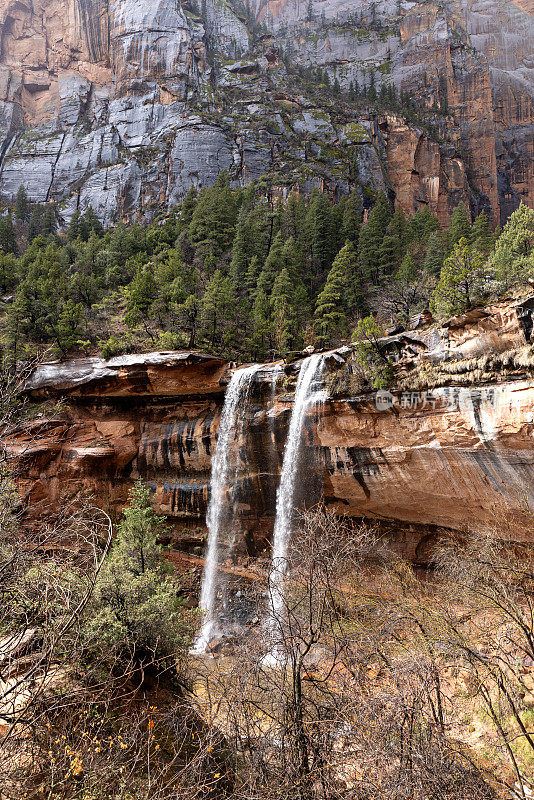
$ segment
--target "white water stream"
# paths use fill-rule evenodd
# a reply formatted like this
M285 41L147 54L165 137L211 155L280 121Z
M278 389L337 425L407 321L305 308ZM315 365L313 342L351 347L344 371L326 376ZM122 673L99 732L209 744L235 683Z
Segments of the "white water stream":
M322 355L317 354L309 357L302 363L296 387L294 401L284 453L279 487L277 493L276 513L273 536L273 547L269 585L271 626L283 609L289 544L291 537L295 500L295 494L303 429L307 411L312 405L325 400L326 392L317 389L317 384L322 378L324 360Z
M254 365L234 372L226 391L219 427L217 442L212 462L210 485L210 497L207 511L208 545L203 574L199 607L204 615L201 628L191 652L197 654L204 653L209 643L217 633L218 566L221 535L224 531L226 515L226 496L230 478L235 470L235 460L232 456L232 444L240 434L249 391L255 374L263 365Z

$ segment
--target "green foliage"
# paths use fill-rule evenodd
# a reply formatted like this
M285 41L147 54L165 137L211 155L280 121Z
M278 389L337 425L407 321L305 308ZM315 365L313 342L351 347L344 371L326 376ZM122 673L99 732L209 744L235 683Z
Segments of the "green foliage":
M483 295L487 277L483 256L474 246L469 244L466 238L461 238L456 244L450 256L445 260L441 273L439 282L432 296L431 306L434 313L439 317L444 317L459 314L470 308L475 301L480 301Z
M222 172L214 186L203 191L198 198L192 214L189 229L189 237L192 244L198 247L204 258L209 256L215 261L230 248L234 237L240 198L230 187L227 175Z
M11 215L8 214L4 216L0 216L0 253L18 255L18 250L15 232Z
M347 198L343 209L342 232L343 240L351 242L357 248L362 218L362 199L360 194L357 190L353 190Z
M471 221L470 216L463 202L459 202L452 213L449 231L449 243L450 251L463 237L469 242L471 234Z
M372 314L359 320L353 335L353 342L355 347L356 361L366 379L374 389L382 389L388 387L392 374L392 367L379 340L385 335L383 329Z
M20 185L16 197L14 210L15 218L25 223L28 220L30 211L28 197L25 189L23 185Z
M367 221L362 227L360 232L358 252L361 272L364 279L376 282L380 281L381 269L380 250L383 238L391 218L391 211L389 203L384 193L380 193L375 205L369 214Z
M284 267L276 278L271 295L272 319L274 338L278 352L282 355L287 355L288 351L292 349L296 331L295 330L296 317L295 310L295 288L288 269Z
M151 505L149 488L138 481L130 492L128 505L114 537L112 548L101 570L95 590L92 617L87 625L89 639L109 647L110 657L121 653L137 662L153 661L171 656L184 655L192 641L191 615L187 615L178 595L177 587L171 577L172 569L163 558L163 550L157 541L163 530L163 518L156 515Z
M512 213L495 245L495 249L489 260L489 265L499 283L504 289L521 282L534 275L533 249L534 245L534 210L521 203L518 209Z
M326 283L316 302L315 315L315 328L318 344L322 346L337 342L348 335L348 323L347 318L349 290L349 280L356 274L357 256L353 243L349 240L336 257L327 278Z
M447 301L444 286L451 282L442 269L445 256L451 255L450 243L463 229L467 243L487 263L487 281L469 293L469 302L476 302L486 288L499 293L532 275L532 211L523 206L515 212L496 244L486 214L479 214L471 227L466 208L460 203L453 216L450 232L439 229L436 217L425 207L408 218L399 207L393 213L385 193L377 195L356 182L352 192L335 203L329 192L314 191L310 197L291 192L286 201L272 196L264 183L234 189L224 172L213 187L190 190L182 203L147 225L120 223L104 231L92 209L74 213L66 232L57 231L57 214L53 203L24 207L24 197L19 198L24 219L16 225L20 243L30 242L22 256L0 251L0 297L14 292L0 309L4 316L2 343L11 360L50 344L62 357L73 351L91 352L100 347L106 356L149 349L186 347L205 349L230 358L263 360L313 341L329 346L342 340L359 312L385 311L390 321L407 323L413 311L422 307L439 276L443 275L435 296L436 310L465 305L466 301ZM13 251L13 227L7 215L2 218L7 246ZM380 94L383 100L389 90L382 83ZM363 204L370 206L363 224Z
M335 256L336 250L336 232L333 225L330 200L326 194L315 191L311 197L307 221L310 238L312 268L315 277L320 281L329 269Z
M148 267L144 267L135 276L130 286L127 306L126 321L129 326L134 327L141 320L147 318L151 306L156 296L157 288L155 280L151 271Z
M445 253L445 249L442 243L442 239L439 233L433 232L429 237L423 266L426 273L432 276L439 276L443 265Z

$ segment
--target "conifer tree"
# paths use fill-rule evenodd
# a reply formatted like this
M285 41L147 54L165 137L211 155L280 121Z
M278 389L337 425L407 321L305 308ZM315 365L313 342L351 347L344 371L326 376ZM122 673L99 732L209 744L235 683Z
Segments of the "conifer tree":
M308 215L308 227L310 238L313 275L316 282L321 282L323 277L330 268L335 254L334 237L330 201L328 196L321 192L315 191L311 197Z
M287 354L291 348L294 339L295 327L294 284L288 271L285 267L277 276L274 284L271 296L272 318L272 323L274 338L278 351L283 355Z
M81 236L81 219L82 215L79 209L76 209L73 214L69 223L67 231L67 240L72 241Z
M61 351L65 354L78 343L83 334L82 323L84 318L82 305L69 298L66 301L61 308L56 328L56 340Z
M376 203L369 215L367 222L361 227L358 248L360 266L363 278L378 283L380 276L380 246L391 217L391 212L389 204L384 193L380 193Z
M16 286L19 279L18 266L18 262L16 258L13 254L5 254L0 251L0 293L4 293Z
M85 228L85 234L84 238L87 239L93 233L99 236L103 233L103 228L101 223L93 209L92 206L88 206L83 216L83 220Z
M43 209L42 205L39 204L34 207L31 214L29 222L28 231L28 241L31 243L33 239L40 235L43 231L42 225Z
M214 186L203 190L199 195L194 209L189 227L189 236L191 243L199 248L199 252L205 259L209 257L211 263L216 262L219 257L230 248L234 237L239 203L239 199L236 193L230 187L227 174L221 173Z
M89 626L91 634L90 638L103 642L110 648L112 661L117 655L133 660L134 664L152 663L168 669L178 654L185 654L191 643L193 631L178 595L176 584L172 577L172 568L162 556L162 548L158 541L164 530L164 520L153 511L149 488L139 480L129 492L129 502L114 538L112 548L99 575L95 591ZM164 665L161 658L170 657L170 662Z
M244 283L247 273L249 261L250 248L249 235L250 231L247 207L242 205L239 212L232 249L232 258L230 266L230 274L234 283L237 288L244 288Z
M198 193L196 187L192 185L189 190L181 206L180 213L180 224L182 228L188 227L191 221L197 202Z
M430 275L436 276L440 275L443 264L445 253L440 234L437 232L433 232L429 237L424 262L423 267L426 273Z
M9 254L18 255L18 250L16 236L11 215L8 214L4 216L0 216L0 253Z
M465 205L462 200L455 208L452 214L449 229L449 247L451 251L458 242L463 238L469 241L471 233L471 220Z
M468 240L464 236L456 244L450 256L445 260L441 273L439 282L432 296L431 306L434 312L440 317L460 314L471 307L474 301L480 301L483 292L486 277L484 269L484 258L476 248L469 244Z
M41 233L46 236L56 233L58 226L57 210L53 203L47 203L43 210L41 222Z
M147 320L150 308L157 294L157 286L152 272L148 267L144 267L137 272L129 287L129 295L126 310L126 315L125 320L130 327L134 327L141 320Z
M387 230L389 234L398 237L403 254L405 252L409 236L408 231L408 226L405 215L401 207L399 206L395 209Z
M489 265L501 287L505 289L534 275L533 255L534 251L534 210L521 203L518 208L512 213L495 244L495 248L489 259Z
M426 243L430 234L439 229L439 223L437 217L425 206L410 217L406 224L406 232L407 242Z
M401 240L397 235L393 235L386 233L383 238L379 248L379 272L382 277L386 277L392 275L398 268L402 260L404 251Z
M315 330L319 346L325 346L331 343L335 343L348 335L348 324L347 320L349 289L349 279L354 270L356 255L352 242L348 241L337 255L329 272L324 288L317 298L315 310Z
M235 314L236 308L232 283L230 277L224 277L220 269L216 269L209 282L201 302L201 322L203 331L211 346L221 345L228 346L233 338L231 328L235 332Z
M15 202L15 207L14 211L16 219L24 222L28 221L30 212L28 199L26 191L23 185L21 184L18 189Z
M494 236L490 226L488 216L485 212L481 212L474 220L471 230L471 242L480 252L487 256L490 252L494 244Z
M344 205L342 227L342 235L344 241L350 241L357 248L362 217L362 201L361 196L358 190L354 189L347 197Z

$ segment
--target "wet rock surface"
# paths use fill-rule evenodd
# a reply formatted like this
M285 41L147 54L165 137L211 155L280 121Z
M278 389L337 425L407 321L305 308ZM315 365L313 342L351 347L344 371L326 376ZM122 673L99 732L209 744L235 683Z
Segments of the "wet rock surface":
M531 540L534 474L534 388L530 323L524 323L532 301L529 296L471 311L440 329L434 325L408 334L409 344L416 338L422 348L416 356L400 347L396 371L414 381L422 367L442 370L443 385L375 392L336 391L321 409L311 408L306 418L298 484L298 507L323 501L345 517L377 519L393 527L406 552L424 562L426 543L442 529L481 531L504 526L513 537ZM207 355L189 352L144 354L109 360L89 359L39 366L27 385L31 403L62 399L55 412L42 412L10 431L7 441L28 518L44 514L68 499L88 492L114 514L118 514L134 481L140 476L152 487L156 508L168 518L175 539L193 553L201 554L212 457L216 443L226 377L227 363ZM242 434L234 443L239 458L233 480L227 488L227 501L234 507L235 523L226 535L228 551L242 557L256 557L268 546L298 364L268 365L257 373L248 401ZM327 357L327 384L351 368L351 349L346 347ZM487 366L476 372L477 356ZM503 356L497 370L490 364Z

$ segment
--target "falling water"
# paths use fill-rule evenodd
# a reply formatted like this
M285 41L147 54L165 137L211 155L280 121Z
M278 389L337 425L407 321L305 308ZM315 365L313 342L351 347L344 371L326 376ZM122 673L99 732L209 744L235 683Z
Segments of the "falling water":
M324 400L325 392L316 390L316 383L321 379L324 365L323 356L317 354L309 357L302 364L298 379L283 460L280 482L277 494L276 512L273 537L273 546L270 581L270 616L272 621L282 609L284 600L284 586L287 563L287 557L293 519L298 460L302 438L302 432L307 410L312 404Z
M193 649L192 653L203 653L216 632L216 608L218 588L217 570L218 566L221 533L224 529L224 523L226 508L226 494L232 470L231 445L241 430L244 407L255 373L261 368L261 364L234 371L227 389L220 421L218 438L212 463L210 485L210 497L207 511L208 545L202 580L201 594L199 604L200 609L204 612L204 619Z

